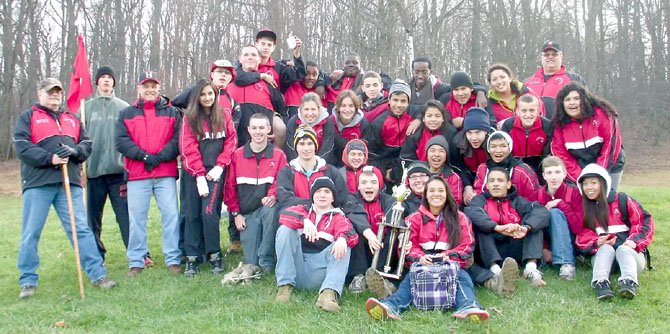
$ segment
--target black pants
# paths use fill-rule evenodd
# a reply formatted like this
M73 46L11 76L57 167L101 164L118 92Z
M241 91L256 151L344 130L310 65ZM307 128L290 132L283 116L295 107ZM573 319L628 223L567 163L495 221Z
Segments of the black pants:
M519 239L514 239L495 232L487 233L477 232L476 236L482 264L487 268L494 263L500 263L505 257L513 257L519 264L523 264L527 260L542 258L543 235L543 230L538 230L530 232L525 238Z
M184 221L184 250L187 256L195 256L208 255L221 252L219 224L223 191L223 181L214 182L208 181L210 192L207 197L200 197L197 190L196 179L188 173L182 173L183 183L183 197L182 197Z
M127 248L129 235L129 219L127 197L127 186L123 174L111 174L87 179L87 208L88 224L94 235L100 255L105 259L106 249L101 239L102 222L103 211L108 196L115 214L125 248Z
M240 232L239 229L238 231L234 222L234 218L230 212L228 212L228 226L229 238L230 242L236 241L240 241Z
M357 275L365 274L366 270L371 267L374 255L370 252L368 240L359 233L359 242L351 250L350 262L346 281L349 282ZM389 239L390 233L385 233L383 240L384 248L380 249L380 254L376 270L383 271L389 249ZM397 266L399 257L397 249L398 243L397 238L393 246L394 250L395 250L392 255L391 266L391 272L395 273Z

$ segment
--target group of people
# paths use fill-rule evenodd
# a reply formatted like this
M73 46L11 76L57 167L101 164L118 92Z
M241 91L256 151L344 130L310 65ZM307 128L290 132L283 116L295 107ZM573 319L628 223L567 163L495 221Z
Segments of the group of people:
M475 284L504 295L515 291L520 275L538 288L547 285L539 266L546 262L559 267L559 278L574 280L576 255L592 257L593 269L591 284L600 300L614 297L609 275L615 262L620 272L619 295L634 298L639 274L645 267L644 251L653 239L654 225L651 216L633 199L617 191L625 159L616 109L607 101L588 92L579 76L566 70L560 45L549 40L541 48L542 67L525 82L518 81L505 63L489 66L486 79L490 88L476 82L465 72L453 72L447 85L434 75L430 58L414 58L410 83L371 71L363 71L359 55L346 55L343 68L327 74L314 62L301 59L302 41L293 35L293 58L289 61L272 59L278 37L271 30L260 30L254 44L242 47L237 64L222 59L211 63L209 76L170 99L161 95L160 79L152 72L141 73L137 86L138 99L129 105L114 95L115 71L106 65L95 71L96 96L83 104L87 114L81 118L62 108L63 85L56 79L43 79L38 88L38 103L21 114L13 137L21 164L24 206L19 260L21 299L35 294L37 283L37 243L50 206L54 206L70 238L60 165L68 165L82 264L95 286L111 288L117 284L108 277L103 265L106 249L100 237L103 206L109 196L126 247L130 277L138 276L153 263L146 238L150 198L154 196L161 214L162 248L166 268L172 273L195 277L208 262L214 274L224 273L219 224L223 202L227 206L231 248L243 250L242 264L224 276L223 282L238 282L274 272L278 288L276 301L288 302L294 288L318 289L317 307L336 313L346 284L352 294L370 290L376 297L366 301L366 310L375 319L396 319L412 302L409 274L390 280L383 262L371 268L375 254L393 258L402 273L413 264L455 263L457 287L454 317L486 321L490 314L476 301ZM407 230L392 240L384 223L392 221L399 201L403 209L400 224ZM82 207L81 163L86 161L87 208ZM406 197L392 196L394 187L408 188Z

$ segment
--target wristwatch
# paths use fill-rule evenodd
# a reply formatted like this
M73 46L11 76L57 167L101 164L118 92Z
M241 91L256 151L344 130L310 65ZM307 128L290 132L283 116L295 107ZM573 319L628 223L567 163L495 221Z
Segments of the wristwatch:
M526 228L528 233L531 232L532 229L530 225L524 224L526 225L523 225L521 226Z
M231 212L231 214L233 217L237 217L239 214L240 213L236 211L232 211L234 212Z

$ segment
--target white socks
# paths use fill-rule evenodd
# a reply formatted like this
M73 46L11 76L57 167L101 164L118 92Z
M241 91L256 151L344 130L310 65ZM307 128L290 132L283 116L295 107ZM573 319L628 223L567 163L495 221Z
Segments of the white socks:
M524 271L527 272L528 272L532 271L537 270L537 266L536 262L535 262L530 261L526 263Z
M495 264L490 267L490 271L495 275L499 275L501 271L501 267L497 264Z

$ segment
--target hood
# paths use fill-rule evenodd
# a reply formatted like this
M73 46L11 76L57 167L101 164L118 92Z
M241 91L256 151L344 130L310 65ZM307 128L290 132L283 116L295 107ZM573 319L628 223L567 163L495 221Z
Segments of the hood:
M321 108L317 119L315 122L311 123L306 122L301 116L300 111L298 111L298 117L301 122L301 124L305 124L309 125L313 127L320 123L327 118L328 118L329 114L326 108L322 107Z
M305 173L304 169L303 168L300 164L299 162L299 158L295 158L289 162L289 166L295 171L303 173ZM317 171L322 169L326 167L326 161L322 158L318 156L315 156L317 163L313 171ZM310 174L311 176L311 171Z
M361 122L364 117L363 113L359 108L356 112L351 122L350 123L345 125L340 122L339 117L339 112L337 108L336 107L332 109L334 122L336 124L337 130L341 134L343 130L347 128L353 127L357 125Z
M364 149L364 160L361 166L366 166L368 161L368 148L366 144L363 140L359 139L352 139L346 144L343 150L342 157L342 161L347 168L352 169L352 168L349 164L347 159L346 159L349 149L350 145L355 144L363 145Z
M583 191L581 186L583 179L587 177L598 176L602 178L605 182L606 198L611 191L611 185L612 181L610 176L606 169L601 166L594 163L591 163L584 167L582 171L577 180L579 190L581 195L584 196Z

